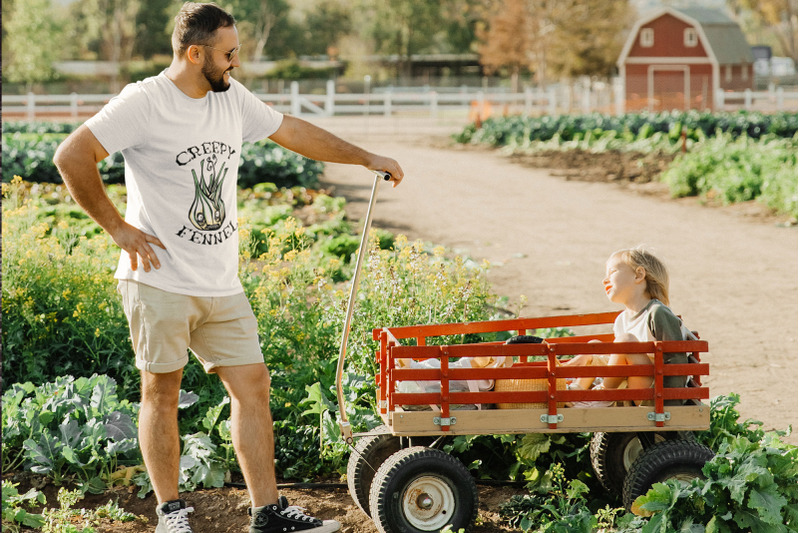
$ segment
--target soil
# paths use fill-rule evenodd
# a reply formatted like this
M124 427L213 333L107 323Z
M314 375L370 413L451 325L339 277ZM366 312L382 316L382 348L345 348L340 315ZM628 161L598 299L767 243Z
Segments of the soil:
M741 395L739 409L744 417L763 421L766 429L784 429L797 423L797 326L797 228L794 221L777 218L755 203L710 209L714 199L671 200L663 186L652 180L669 161L659 158L638 158L624 154L552 153L516 159L494 151L454 145L448 138L465 124L465 117L360 117L314 119L319 125L374 152L397 158L407 177L397 189L382 188L377 202L373 226L448 247L453 253L491 262L489 277L495 293L508 298L507 305L526 317L614 310L600 287L608 255L618 248L646 244L670 266L672 308L710 343L711 374L706 381L713 396L735 392ZM248 496L242 488L227 487L184 495L196 511L191 515L195 533L245 531ZM374 533L375 527L340 484L321 488L282 487L280 492L315 516L340 520L346 533ZM372 184L372 174L361 168L329 164L322 184L336 194L347 198L350 218L360 220L364 215ZM141 499L124 487L113 492L81 502L88 508L115 499L122 508L141 517L135 523L103 523L97 531L137 533L155 529L154 497ZM480 516L474 533L511 531L498 516L499 505L522 488L480 486ZM47 486L48 502L56 502L54 490ZM797 445L796 434L785 439Z

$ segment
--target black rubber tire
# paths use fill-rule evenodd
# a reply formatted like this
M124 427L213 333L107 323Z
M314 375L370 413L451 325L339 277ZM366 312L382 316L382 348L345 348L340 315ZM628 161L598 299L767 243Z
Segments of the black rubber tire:
M598 432L593 435L590 445L590 455L593 468L596 476L605 489L617 497L621 496L626 475L632 465L645 449L641 442L637 433L614 432ZM656 443L672 440L694 440L694 435L690 432L673 432L655 432L652 437Z
M369 498L371 486L376 472L384 461L393 454L401 449L401 439L390 434L385 426L380 426L369 431L375 435L367 435L359 439L349 457L347 469L347 479L349 491L353 499L361 510L370 516Z
M441 450L417 446L398 451L385 461L375 476L370 493L370 506L372 519L380 533L437 533L448 524L454 532L462 528L468 533L471 529L478 513L478 492L477 487L467 468L459 461Z
M626 510L630 511L633 503L638 497L644 494L656 483L663 482L669 479L682 479L686 481L695 478L704 478L702 471L703 466L714 457L714 453L707 447L693 440L679 440L657 443L642 453L632 466L625 480L623 491L623 503Z

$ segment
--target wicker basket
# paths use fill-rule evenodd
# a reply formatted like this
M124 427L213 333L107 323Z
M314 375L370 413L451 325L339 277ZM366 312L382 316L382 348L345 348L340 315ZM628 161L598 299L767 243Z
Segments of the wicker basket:
M494 391L499 392L530 391L546 391L548 388L548 379L499 379L495 381ZM532 403L498 403L496 408L503 409L545 408L547 408L547 402L534 402ZM556 384L557 390L566 390L566 379L557 379ZM557 407L564 407L564 402L559 402Z

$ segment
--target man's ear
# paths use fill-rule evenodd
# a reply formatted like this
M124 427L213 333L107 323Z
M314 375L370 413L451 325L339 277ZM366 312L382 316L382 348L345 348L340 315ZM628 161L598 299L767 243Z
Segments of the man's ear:
M190 63L197 64L202 64L203 60L201 49L201 47L197 45L191 45L187 47L185 53L185 57Z

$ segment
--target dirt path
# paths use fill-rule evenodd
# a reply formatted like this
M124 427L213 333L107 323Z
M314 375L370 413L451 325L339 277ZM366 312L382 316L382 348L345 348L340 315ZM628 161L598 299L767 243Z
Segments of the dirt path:
M317 123L373 151L395 157L405 169L406 179L398 189L382 188L372 225L448 247L476 259L488 259L493 265L489 275L494 291L516 303L523 294L527 299L522 316L604 311L613 309L600 287L607 257L616 249L644 244L662 258L670 268L672 308L710 343L711 376L706 380L713 396L734 392L741 394L740 412L745 417L764 421L766 429L797 428L798 371L797 227L778 226L774 220L744 216L741 209L703 208L695 200L671 201L660 195L643 195L612 184L568 181L545 170L523 167L496 153L445 147L446 134L459 131L461 122L427 119L320 119ZM329 164L323 183L348 198L352 218L363 217L373 178L364 170ZM797 444L796 434L788 440Z

